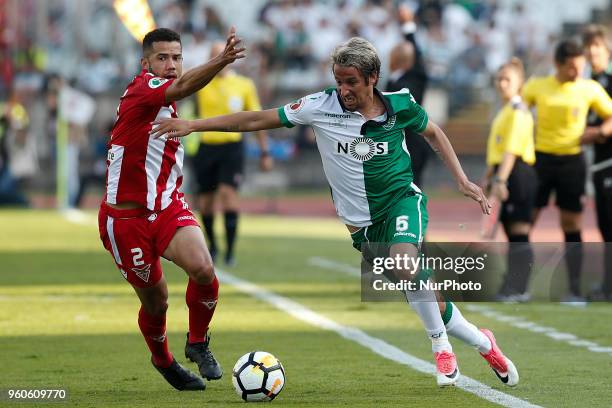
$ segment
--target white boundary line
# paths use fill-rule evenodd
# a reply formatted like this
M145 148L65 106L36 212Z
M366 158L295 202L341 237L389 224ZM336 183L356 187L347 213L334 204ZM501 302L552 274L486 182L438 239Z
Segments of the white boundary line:
M312 266L316 266L324 269L328 269L344 273L348 275L356 277L360 277L361 273L360 269L349 264L341 263L328 259L320 257L315 256L308 259L308 264Z
M267 303L297 319L319 328L334 332L346 339L356 343L387 359L407 366L417 371L430 375L435 374L435 366L430 363L405 352L381 339L371 336L357 328L342 325L296 302L221 270L217 269L219 279L222 283L230 285L242 292ZM542 408L529 402L494 389L469 377L462 375L457 383L458 387L481 398L508 408Z
M506 323L514 327L527 330L534 333L540 333L554 340L563 342L570 345L584 348L591 352L608 354L612 357L612 347L606 347L592 341L582 339L573 334L565 332L561 332L552 327L544 326L538 324L527 320L521 317L504 314L484 305L468 304L465 309L482 314L484 316L502 322Z
M542 334L554 340L564 342L570 345L584 348L591 352L608 354L612 357L612 347L606 347L592 341L579 338L573 334L559 331L554 328L540 325L534 322L529 321L521 317L504 314L486 306L474 304L466 304L464 309L482 314L486 317L502 322L506 323L514 327L527 330L534 333ZM360 276L360 269L351 265L320 257L312 257L307 260L309 265L315 266L348 274L352 276Z
M87 226L91 226L93 225L97 226L97 219L86 213L78 209L66 209L60 211L61 215L68 221L75 224Z

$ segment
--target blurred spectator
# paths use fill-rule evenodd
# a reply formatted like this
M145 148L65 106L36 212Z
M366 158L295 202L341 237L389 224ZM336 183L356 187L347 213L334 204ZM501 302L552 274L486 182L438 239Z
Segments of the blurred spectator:
M344 33L342 29L331 21L330 17L324 16L319 20L317 28L311 32L311 38L313 46L312 49L312 54L316 62L321 63L325 63L327 65L331 53L337 44L344 40Z
M186 11L181 3L175 1L171 1L166 4L158 15L156 20L158 21L158 26L168 28L173 30L177 32L184 32L188 22L186 15Z
M206 24L205 28L204 28L206 36L212 41L216 40L223 39L228 29L221 19L213 7L204 7L204 13Z
M526 64L531 74L546 75L550 73L553 67L550 57L550 52L559 40L559 33L552 32L549 28L548 21L539 20L525 8L531 3L519 3L515 4L511 17L511 25L509 25L508 36L514 42L513 49L513 54L519 56Z
M392 16L394 9L391 1L385 0L371 0L365 2L353 15L353 23L357 25L358 31L358 35L369 40L376 48L382 60L386 60L392 47L401 39L399 28ZM381 74L385 76L387 66L384 64Z
M406 88L410 90L417 103L422 105L428 79L421 52L415 39L416 25L413 21L414 17L410 9L405 6L399 6L398 12L405 40L393 47L390 56L390 72L386 90L393 92ZM425 166L431 153L431 148L421 135L405 130L406 147L410 153L414 178L414 182L417 186L422 187L422 177Z
M511 17L512 24L511 27L511 34L510 38L514 41L514 55L515 55L522 60L526 60L529 56L530 50L534 44L537 27L537 23L527 13L523 4L518 1L514 6Z
M23 100L22 94L18 91L14 90L5 110L9 120L9 133L10 169L13 176L21 186L25 185L36 173L38 169L38 162L36 144L34 138L29 134L30 126L30 117L24 105L22 104Z
M364 37L375 36L376 32L384 30L385 26L389 26L389 21L392 21L390 7L390 2L382 0L372 0L370 1L365 1L361 7L355 13L353 20L359 23L361 27L361 32Z
M190 69L207 61L210 54L210 43L207 39L204 29L197 29L192 33L191 40L184 41L183 46L183 68L185 71Z
M26 47L23 52L19 53L18 58L13 62L16 62L16 71L12 82L12 86L14 90L19 92L24 98L37 94L42 89L44 81L44 76L37 65L37 60L43 57L38 55L39 51L33 45L31 41L27 41L24 46Z
M59 118L67 122L68 126L67 144L65 147L65 162L57 164L65 166L66 181L67 185L68 205L72 207L76 206L80 187L80 153L82 148L88 142L87 137L87 128L92 118L96 108L96 104L95 100L85 93L78 90L64 83L61 87L59 93Z
M105 124L102 128L95 131L91 141L83 150L84 156L87 160L80 176L78 192L74 200L74 207L82 207L85 202L85 194L92 185L100 187L102 189L105 185L107 151L107 142L114 124L114 120Z
M59 75L53 74L48 76L44 87L46 111L45 124L46 141L51 148L50 150L52 159L55 159L57 132L57 123L59 107L59 92L62 86L63 80Z
M303 70L307 69L310 65L311 61L311 53L310 36L304 27L304 23L300 20L296 20L291 25L286 33L278 39L277 48L278 46L277 52L285 56L287 60L286 68L295 68Z
M94 95L106 92L110 90L119 83L119 67L115 61L103 55L96 51L88 50L85 56L85 61L80 64L77 74L77 83L80 88Z
M419 9L420 21L423 28L417 34L417 38L419 43L422 48L429 75L432 80L439 83L444 81L448 72L450 62L453 56L453 51L450 46L448 38L442 26L442 9L438 2L429 3L423 8Z
M312 34L314 34L319 26L320 20L327 17L327 6L313 0L302 0L296 2L296 14L305 26L305 30Z
M486 54L486 67L490 75L493 75L500 66L511 58L512 46L510 37L506 31L496 23L495 19L490 19L482 35Z
M265 9L265 14L262 15L263 21L268 24L282 35L289 31L290 26L295 20L299 19L298 11L293 5L292 0L279 0L278 2L274 2Z
M404 40L395 46L391 52L390 61L390 70L389 81L387 85L387 90L392 91L396 91L404 87L410 90L417 103L422 104L428 81L428 77L421 49L418 45L415 35L417 28L414 19L413 13L408 7L401 5L398 9L398 15Z
M486 71L487 63L487 51L482 41L482 35L475 29L472 33L472 45L456 57L451 64L451 69L449 73L449 80L453 85L450 91L450 101L449 109L452 114L471 102L473 94L473 90L485 87L489 82L490 77Z
M27 206L28 202L21 191L11 173L10 168L9 137L9 120L5 111L0 117L0 206ZM0 108L3 112L5 107L0 104Z
M25 108L22 104L19 92L13 90L8 103L0 105L0 204L27 206L28 202L21 191L23 185L37 170L37 161L34 140L28 136L29 116Z
M450 2L444 7L442 15L442 29L449 40L447 45L450 49L453 56L455 56L461 53L470 47L470 31L474 29L475 25L475 21L464 6Z

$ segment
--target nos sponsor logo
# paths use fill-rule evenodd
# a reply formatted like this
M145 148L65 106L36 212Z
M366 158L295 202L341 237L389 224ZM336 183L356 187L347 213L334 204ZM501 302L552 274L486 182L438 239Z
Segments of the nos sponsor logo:
M337 154L349 154L359 161L367 161L376 155L384 155L388 154L388 142L376 142L369 138L359 137L350 142L337 142L335 152Z

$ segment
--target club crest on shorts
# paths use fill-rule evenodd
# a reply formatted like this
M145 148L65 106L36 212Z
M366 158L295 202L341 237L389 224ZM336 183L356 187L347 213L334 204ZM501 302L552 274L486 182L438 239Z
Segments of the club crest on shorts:
M140 268L135 268L137 267L131 268L131 269L137 276L145 282L148 282L150 275L150 270L151 266L152 265L148 264Z

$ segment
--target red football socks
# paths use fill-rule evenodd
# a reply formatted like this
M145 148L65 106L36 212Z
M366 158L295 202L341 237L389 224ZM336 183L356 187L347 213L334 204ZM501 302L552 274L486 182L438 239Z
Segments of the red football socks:
M204 285L199 285L190 278L186 292L186 303L189 309L189 343L196 343L205 341L208 328L216 307L218 296L219 283L216 276L210 284Z
M138 324L148 346L152 354L154 365L164 368L170 366L173 360L173 356L168 349L168 341L166 335L166 315L158 316L148 314L141 306L139 313Z

